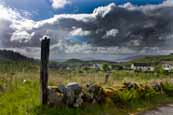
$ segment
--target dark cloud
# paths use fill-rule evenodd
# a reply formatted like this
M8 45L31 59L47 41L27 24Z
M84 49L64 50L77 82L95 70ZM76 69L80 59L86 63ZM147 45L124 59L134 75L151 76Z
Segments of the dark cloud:
M135 8L131 9L130 9L123 7L116 6L115 4L110 4L109 6L98 8L91 14L86 15L82 18L76 19L81 15L77 15L69 16L65 15L57 18L58 21L56 23L54 22L53 26L51 24L51 28L54 27L57 28L57 31L59 30L58 28L60 28L67 32L73 31L73 27L77 28L82 28L83 31L88 31L91 33L84 37L87 39L88 43L94 46L98 47L103 46L101 47L120 46L118 47L125 46L133 48L139 47L137 48L150 47L164 47L166 42L168 41L167 36L173 35L172 34L173 30L172 32L171 26L173 25L173 11L172 13L173 7L171 6L167 6L165 5L158 7L154 5L148 7L148 9L150 8L151 10L147 10L146 11L147 7L142 8L138 8L134 6L130 6ZM118 30L118 34L115 36L109 36L109 39L104 39L105 34L110 30L111 30L114 29ZM132 43L134 42L138 42L138 45ZM168 40L172 41L173 37ZM47 26L43 28L48 28L48 26ZM66 37L68 36L63 36Z
M131 44L130 46L128 42L138 40L140 44L138 47L154 47L158 46L158 47L166 45L164 43L167 41L166 36L171 35L173 31L172 31L171 27L173 23L173 11L172 13L173 7L164 7L153 9L152 11L146 12L145 13L141 10L138 9L134 10L129 10L125 8L112 5L110 10L107 14L103 16L103 13L97 15L95 20L91 22L82 22L74 20L70 20L68 24L66 23L64 27L65 28L69 28L73 26L83 28L83 30L91 31L91 34L87 36L88 42L93 45L96 46L123 46L128 45L128 47L136 47L136 45ZM109 39L103 39L103 37L106 33L107 31L112 29L116 29L120 32L116 36L112 36L111 35ZM163 39L159 39L162 35ZM171 41L173 38L170 38Z
M117 52L117 51L121 53L121 47L123 52L134 52L135 51L144 52L150 48L153 53L153 49L159 50L157 49L159 48L164 50L173 48L172 44L173 42L173 6L168 0L162 4L157 5L135 6L128 3L122 6L117 6L113 4L103 7L96 8L91 14L67 14L57 15L49 19L36 22L25 18L18 20L15 18L5 23L4 22L5 26L1 27L2 32L0 33L1 37L1 43L6 47L14 46L17 47L40 47L40 38L45 34L51 37L52 50L56 50L62 53L77 53L81 52L94 53L104 52L110 53ZM85 43L77 43L73 42L71 38L76 36L85 39Z

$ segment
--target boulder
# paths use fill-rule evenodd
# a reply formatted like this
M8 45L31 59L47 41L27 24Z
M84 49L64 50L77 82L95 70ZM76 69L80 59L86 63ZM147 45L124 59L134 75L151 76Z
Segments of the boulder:
M48 103L49 105L58 106L63 105L63 101L64 95L61 93L56 92L54 89L52 89L48 88Z
M84 102L82 98L84 94L81 92L75 101L76 102L72 105L75 107L80 107L83 103Z
M66 92L64 94L64 101L66 105L72 106L75 100L75 94L74 90L73 90L70 88L66 88Z
M160 83L153 83L152 86L155 91L160 92L161 92L162 88Z
M59 87L49 87L49 104L51 105L55 105L57 106L62 104L67 106L74 107L79 107L84 103L92 103L90 104L97 103L102 103L104 101L105 97L105 93L102 87L98 85L94 84L88 84L86 88L83 89L78 83L74 82L70 83L69 82L66 86L62 85L57 86Z
M98 92L100 88L101 87L95 84L87 84L87 91L90 93L94 93L94 94Z
M81 101L80 97L81 99L80 94L82 90L82 89L78 83L74 82L71 83L67 84L66 87L64 94L64 100L65 104L69 105L70 106L76 106L76 107L81 105L82 104L78 102L82 102ZM77 104L76 102L77 100Z
M138 85L136 83L126 82L122 85L125 85L123 87L124 89L128 89L129 90L133 88L136 89L138 88Z
M87 90L88 94L87 95L88 99L86 100L89 100L93 103L97 103L95 102L102 103L104 100L104 96L105 98L104 93L104 91L102 87L98 85L94 84L88 84L87 86Z
M78 83L74 82L70 83L69 82L66 86L67 89L71 89L72 90L76 92L74 93L79 93L81 91L81 87Z
M104 95L107 97L112 97L113 96L115 91L114 90L113 88L105 88L104 91Z
M65 93L66 91L66 87L63 85L59 85L58 87L58 91L61 93Z

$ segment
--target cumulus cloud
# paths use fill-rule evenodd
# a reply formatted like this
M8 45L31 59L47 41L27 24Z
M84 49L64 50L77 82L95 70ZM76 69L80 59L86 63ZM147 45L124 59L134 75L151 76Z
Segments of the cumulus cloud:
M20 31L18 32L14 32L11 37L11 40L12 42L17 40L17 41L21 42L25 42L24 43L29 41L32 37L34 35L27 33L29 32L24 31Z
M25 17L27 15L22 15L22 14L8 7L6 7L2 5L0 5L0 12L2 15L0 17L0 40L2 46L7 47L6 45L15 44L14 41L22 43L25 42L27 42L32 39L33 33L28 31L32 29L34 23L35 22Z
M1 13L1 17L0 17L2 21L2 19L6 20L10 20L13 19L11 20L20 19L22 18L20 14L21 13L16 12L10 8L6 7L2 5L0 5Z
M73 30L69 33L73 36L87 36L91 34L90 31L84 30L81 28L76 28L78 29L73 28L75 29Z
M116 37L119 32L119 30L115 29L110 29L112 30L108 30L104 36L103 37L103 38L107 38Z
M0 19L0 30L1 43L6 47L39 47L40 43L39 39L44 35L50 36L51 40L51 50L55 52L55 50L61 54L66 53L66 54L79 53L108 53L112 54L121 53L130 53L150 51L152 52L153 50L147 50L154 47L154 50L158 49L169 49L173 48L173 40L172 35L173 31L172 26L173 28L173 4L166 0L163 4L155 5L135 6L129 3L121 6L118 6L113 3L106 6L99 7L95 9L92 13L86 14L66 14L56 15L49 19L38 21L34 21L29 19L18 12L2 5L0 5L0 13L2 12L4 14ZM83 38L87 38L87 43L76 43L70 39L79 36L81 36Z
M103 47L93 46L89 44L84 43L80 44L74 44L69 42L64 43L64 41L62 41L58 42L58 43L51 46L51 50L59 50L56 52L59 52L69 54L78 54L82 53L87 54L91 54L93 53L98 54L100 53L105 54L109 53L110 54L124 54L135 53L135 50L129 49L126 47Z
M71 3L71 1L69 0L50 0L52 3L52 7L56 9L63 8L64 8L64 6Z
M107 6L102 6L97 8L93 11L93 15L97 16L101 16L103 18L113 10L116 6L114 3L112 3Z

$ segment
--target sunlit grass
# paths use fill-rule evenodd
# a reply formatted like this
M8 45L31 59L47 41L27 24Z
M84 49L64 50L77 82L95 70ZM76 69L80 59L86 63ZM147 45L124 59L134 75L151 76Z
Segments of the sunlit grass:
M28 62L20 62L10 61L0 61L0 115L114 115L115 113L118 115L126 115L129 113L133 113L141 111L155 107L162 103L168 103L173 102L173 100L171 97L163 96L158 96L152 99L153 100L143 101L138 100L128 103L124 108L120 108L115 104L109 101L103 105L91 105L83 107L77 109L65 107L63 108L53 108L43 107L40 105L39 76L39 66ZM139 83L144 83L149 82L155 80L168 79L172 78L172 75L163 75L155 73L137 73L130 71L113 71L107 84L104 84L104 72L88 72L80 73L75 71L71 72L67 71L59 71L52 69L49 72L49 85L66 84L70 82L77 82L81 84L81 85L85 85L89 82L97 83L105 87L110 87L118 85L125 81L133 81ZM127 92L120 94L123 95L128 94ZM127 98L122 96L125 100Z

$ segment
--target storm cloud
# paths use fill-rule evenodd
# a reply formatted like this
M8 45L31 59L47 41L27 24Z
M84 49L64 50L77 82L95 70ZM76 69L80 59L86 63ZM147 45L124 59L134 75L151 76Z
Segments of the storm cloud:
M18 47L16 48L27 47L39 47L40 43L40 38L45 35L50 36L51 40L51 49L63 53L77 53L81 52L86 53L121 53L121 48L124 53L144 52L149 49L152 53L152 49L157 50L161 49L166 50L173 48L173 11L173 7L172 3L168 0L159 5L155 5L135 6L129 3L122 5L117 6L117 5L113 3L106 6L99 7L95 9L92 13L88 14L64 14L56 15L50 19L38 21L34 21L22 15L11 9L1 6L0 8L4 10L5 18L0 17L0 41L4 48Z

